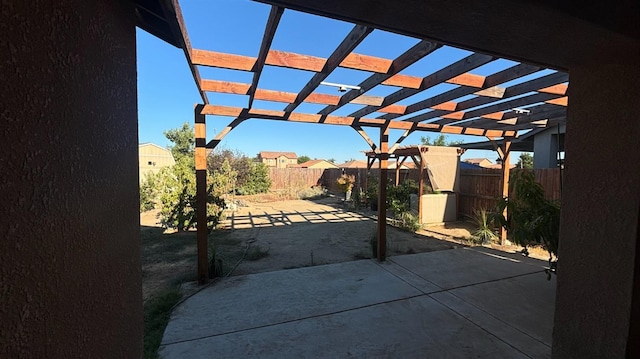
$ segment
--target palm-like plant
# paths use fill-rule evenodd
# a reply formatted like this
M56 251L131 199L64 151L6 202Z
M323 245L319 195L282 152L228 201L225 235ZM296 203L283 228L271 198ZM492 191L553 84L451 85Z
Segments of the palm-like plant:
M494 214L483 208L481 209L477 209L473 211L473 216L471 216L471 221L475 224L476 230L472 233L472 237L476 243L481 244L490 244L494 240L498 238L494 231L492 227L493 222Z

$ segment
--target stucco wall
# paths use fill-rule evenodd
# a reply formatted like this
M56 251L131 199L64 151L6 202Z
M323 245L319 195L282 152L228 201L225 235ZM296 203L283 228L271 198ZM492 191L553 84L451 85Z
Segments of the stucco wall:
M138 209L137 104L134 11L129 1L82 1L64 0L40 2L3 0L0 15L0 72L2 76L2 106L0 110L0 145L2 176L0 183L0 232L0 358L140 358L142 351L142 312Z
M558 162L557 157L558 145L557 141L558 127L552 127L535 135L534 140L534 151L533 166L535 169L556 168ZM560 128L560 134L564 134L567 130L563 124Z
M638 220L640 204L640 152L637 147L640 136L640 103L637 99L640 92L640 46L620 43L627 48L628 57L605 57L609 52L601 51L603 57L596 57L572 67L571 71L567 131L561 234L556 306L553 339L553 358L624 358L628 339L637 342L638 338L628 338L630 321L640 319L631 317L633 280L638 232Z

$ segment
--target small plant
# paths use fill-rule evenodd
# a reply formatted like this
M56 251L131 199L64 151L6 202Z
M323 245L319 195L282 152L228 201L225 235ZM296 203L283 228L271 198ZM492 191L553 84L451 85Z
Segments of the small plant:
M366 200L372 210L376 211L378 206L378 192L379 182L377 177L373 176L368 176L367 181L366 196Z
M395 216L399 227L403 229L411 232L415 232L421 229L423 225L421 225L418 217L407 211L408 212L402 212Z
M172 309L178 302L182 296L181 292L176 288L171 288L149 300L144 306L144 359L151 359L158 358L157 351L161 342L164 331L166 326L169 321Z
M493 214L486 210L487 209L481 208L483 209L477 209L473 211L473 216L471 216L471 220L476 227L476 230L472 234L472 239L473 243L483 245L489 244L493 241L498 239L497 235L494 232L492 226L493 218Z
M356 210L360 209L363 204L364 204L365 198L365 194L360 187L353 192L352 199L354 207Z

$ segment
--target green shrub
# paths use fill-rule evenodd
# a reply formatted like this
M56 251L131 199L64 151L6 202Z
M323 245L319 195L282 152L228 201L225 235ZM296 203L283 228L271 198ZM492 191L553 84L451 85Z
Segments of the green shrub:
M544 189L540 184L535 182L533 170L523 170L513 173L509 183L511 196L500 200L496 212L496 220L508 230L512 237L513 242L525 248L532 246L539 245L549 252L551 267L555 266L551 259L557 256L559 234L560 202L544 199ZM502 215L505 208L507 209L507 219Z
M399 227L403 229L411 232L415 232L421 229L423 225L421 225L418 217L409 212L400 212L395 218L398 222Z

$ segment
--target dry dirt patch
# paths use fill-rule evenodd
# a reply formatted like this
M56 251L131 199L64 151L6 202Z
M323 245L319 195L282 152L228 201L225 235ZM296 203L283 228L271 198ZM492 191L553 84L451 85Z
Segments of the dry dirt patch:
M342 201L334 196L317 200L294 200L265 203L249 203L230 214L225 223L226 240L241 244L246 248L256 248L269 253L266 257L253 261L244 259L232 274L237 275L299 267L342 262L373 257L371 241L376 232L376 223L373 212L350 210L344 207ZM458 245L456 242L437 239L427 233L411 233L387 225L387 256L450 249ZM218 248L223 253L230 250L222 240Z

